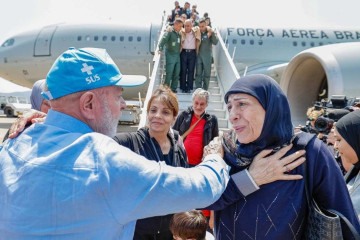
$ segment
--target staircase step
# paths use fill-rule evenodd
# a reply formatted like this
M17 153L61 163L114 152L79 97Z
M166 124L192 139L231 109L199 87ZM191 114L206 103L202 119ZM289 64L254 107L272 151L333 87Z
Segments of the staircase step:
M206 111L210 114L214 115L218 118L226 118L226 111L222 109L211 109L207 108ZM179 112L181 112L185 110L187 110L190 105L184 108L179 108Z
M226 118L226 111L222 109L211 109L207 108L206 110L207 112L216 116L218 117L216 118Z
M210 101L208 105L207 109L218 109L223 110L224 106L224 102L222 101ZM192 104L191 98L190 97L189 101L179 101L179 108L181 109L185 109L189 106L193 105Z
M184 101L192 101L192 93L179 93L179 90L177 94L176 93L179 102ZM223 101L223 96L220 94L212 93L214 94L210 94L209 100L212 101Z
M210 81L209 84L209 89L214 87L218 87L219 86L217 81Z
M208 90L211 94L215 93L216 94L220 94L220 88L218 87L212 87L214 88L209 88L209 90Z
M219 129L222 128L226 129L227 127L228 129L228 120L223 118L218 118L218 125Z

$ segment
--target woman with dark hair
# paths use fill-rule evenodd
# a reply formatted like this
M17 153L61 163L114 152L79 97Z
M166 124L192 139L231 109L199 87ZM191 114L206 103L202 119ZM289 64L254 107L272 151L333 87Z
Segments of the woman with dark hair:
M268 150L271 154L266 158L270 161L274 153L283 146L290 146L291 150L287 154L299 152L304 146L306 151L306 166L308 174L309 190L316 201L324 208L336 210L346 216L358 232L360 232L360 226L349 196L342 174L333 157L323 142L305 133L294 137L290 108L286 97L276 82L268 76L257 74L243 77L235 81L224 97L229 113L229 119L232 124L232 130L223 137L224 159L231 168L230 174L236 174L243 171L252 171L255 156L263 150ZM304 180L288 181L275 181L264 185L252 173L248 176L253 179L253 191L249 191L246 196L238 191L227 189L220 199L208 208L215 210L215 238L219 240L224 239L302 239L306 228L308 207L305 192ZM304 175L304 167L294 168L293 163L284 163L283 170L288 175ZM351 239L351 232L343 229L344 239ZM297 143L308 137L312 139L305 146ZM257 174L261 175L273 170L271 165L264 171Z
M179 135L177 131L171 129L179 110L178 100L175 94L167 87L160 86L153 94L149 101L147 108L147 126L142 128L135 132L122 133L118 133L114 138L119 144L129 148L133 151L147 158L160 162L164 162L168 165L179 167L187 167L187 156L184 148L181 142L179 142ZM172 234L169 228L170 221L173 215L169 215L152 217L138 220L135 229L134 240L154 239L172 240Z
M334 148L338 150L341 157L342 162L344 167L347 172L345 178L352 202L360 220L360 153L360 110L355 110L339 119L335 126L334 136L335 140Z

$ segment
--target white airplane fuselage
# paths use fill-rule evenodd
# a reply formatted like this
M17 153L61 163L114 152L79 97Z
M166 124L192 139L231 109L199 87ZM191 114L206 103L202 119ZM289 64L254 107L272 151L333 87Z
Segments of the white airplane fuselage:
M139 75L150 76L152 68L153 54L156 48L160 32L161 26L148 24L141 26L120 25L112 24L56 24L16 35L4 42L0 48L0 76L6 79L23 86L31 87L36 80L44 78L55 60L61 53L70 47L93 47L106 48L123 74L130 75ZM264 28L226 27L220 29L220 34L224 41L240 75L254 73L263 73L269 75L279 81L286 66L295 55L304 50L325 45L348 42L360 42L360 31L355 29L319 29L297 28ZM141 97L145 96L148 84L142 86L125 90L124 97L129 100L138 98L140 91Z
M142 75L148 77L150 70L153 56L159 36L160 26L149 25L143 26L132 26L109 24L57 24L44 27L41 29L25 32L8 39L0 48L0 76L17 84L31 88L35 81L45 78L50 68L58 56L70 47L91 47L106 48L109 54L117 65L122 73L126 75ZM141 97L145 97L147 88L147 84L142 85L144 86L124 90L124 97L127 99L137 99L140 91Z
M348 42L360 42L360 29L328 29L290 28L255 28L233 27L227 27L220 30L223 39L228 47L229 54L233 57L233 61L241 76L245 71L248 73L267 73L277 66L287 63L297 54L302 51L314 47L332 44ZM274 76L271 76L278 79L282 76Z

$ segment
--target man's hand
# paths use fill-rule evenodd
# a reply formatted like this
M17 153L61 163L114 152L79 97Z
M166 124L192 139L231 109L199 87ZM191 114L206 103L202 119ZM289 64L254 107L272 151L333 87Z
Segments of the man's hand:
M282 157L291 149L293 145L291 144L288 146L284 147L277 152L272 155L266 158L273 150L264 150L257 154L249 168L249 172L251 176L255 182L258 186L279 180L297 180L302 179L302 175L295 175L289 174L290 171L302 164L305 160L304 153L305 155L305 150L301 150L283 158Z
M45 120L46 114L42 112L32 109L25 113L12 124L10 128L9 134L9 138L14 138L18 136L24 129L27 123L31 123L42 122Z
M166 28L166 32L171 32L175 29L171 26L169 26Z
M210 38L213 32L213 31L211 27L207 26L207 32L208 38Z

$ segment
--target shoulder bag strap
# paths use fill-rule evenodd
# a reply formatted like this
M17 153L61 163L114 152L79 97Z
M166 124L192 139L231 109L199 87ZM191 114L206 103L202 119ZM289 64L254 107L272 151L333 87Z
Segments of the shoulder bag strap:
M353 236L355 240L360 240L360 236L356 229L355 228L349 220L341 213L333 209L331 209L327 210L335 214L336 214L340 217L341 221L345 223L348 229L349 229Z
M187 135L191 133L191 132L200 121L203 117L204 115L203 113L202 116L198 119L196 123L189 128L182 136L181 134L182 139L185 139Z
M346 223L345 224L352 234L355 240L360 240L360 236L358 232L357 232L355 228L349 220L341 213L340 212L333 209L326 210L334 214L338 215L342 222ZM313 197L309 190L308 175L307 161L306 160L303 164L304 172L304 178L303 176L304 181L306 198L308 203L308 206L310 206ZM298 139L297 143L300 148L305 149L305 148L307 144L313 137L309 138L311 137L306 136L302 138L299 138L299 136L296 136Z

